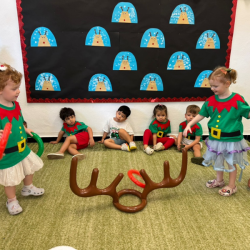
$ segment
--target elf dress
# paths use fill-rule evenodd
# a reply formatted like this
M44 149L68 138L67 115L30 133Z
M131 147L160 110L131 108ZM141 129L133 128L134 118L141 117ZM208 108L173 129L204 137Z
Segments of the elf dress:
M6 124L7 123L11 123L12 127L6 147L4 152L5 154L0 162L0 184L4 186L15 186L21 183L21 182L25 177L26 175L30 175L37 171L43 167L43 162L34 152L30 150L26 143L27 137L23 124L24 121L19 104L18 102L13 102L13 107L7 107L0 104L0 130L3 130Z
M220 171L231 172L235 170L234 164L238 164L241 169L245 169L245 166L249 165L247 158L247 150L250 149L243 137L243 130L242 117L248 118L250 108L248 104L240 94L233 93L227 98L223 99L219 99L217 95L209 97L203 105L199 114L205 117L210 117L208 124L209 134L209 138L206 139L207 150L203 158L204 158L203 165L208 166L213 165L215 171ZM225 161L232 167L229 169Z

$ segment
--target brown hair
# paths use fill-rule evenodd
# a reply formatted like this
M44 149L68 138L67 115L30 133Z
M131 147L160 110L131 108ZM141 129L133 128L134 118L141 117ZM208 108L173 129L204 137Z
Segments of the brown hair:
M237 73L237 71L233 69L224 67L222 66L218 66L220 67L216 67L210 75L208 79L210 80L216 78L214 77L219 77L221 82L226 83L228 80L231 83L236 83Z
M21 81L22 75L21 73L17 71L9 65L5 63L4 64L0 64L2 66L6 66L7 68L6 70L2 71L0 69L0 90L3 90L7 84L7 82L10 78L14 83L19 84Z
M162 104L159 104L155 106L153 111L153 115L155 118L157 111L164 111L167 117L167 107L166 106Z
M201 108L196 105L189 105L186 109L186 113L191 112L189 113L197 115L199 113L200 109Z

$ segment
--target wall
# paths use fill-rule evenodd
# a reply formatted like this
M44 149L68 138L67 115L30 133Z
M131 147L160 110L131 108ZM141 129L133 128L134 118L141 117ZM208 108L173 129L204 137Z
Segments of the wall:
M62 125L62 123L58 115L59 111L62 107L69 106L74 109L78 120L84 122L92 128L95 136L101 136L103 126L108 117L114 116L117 109L121 104L102 103L90 104L78 103L68 104L48 103L41 104L37 103L27 103L26 99L25 84L23 79L20 89L21 93L18 99L22 109L23 114L30 128L31 128L42 137L56 137ZM250 85L248 81L250 61L250 27L249 23L250 4L250 0L238 0L233 41L231 56L230 67L236 69L239 75L237 84L231 87L232 91L242 94L250 104ZM19 71L23 73L23 68L19 32L16 4L16 0L7 0L9 1L0 0L0 62L5 62L11 65ZM152 118L151 116L155 103L128 103L127 105L131 108L132 114L128 119L134 129L135 135L142 136L143 132L150 122ZM192 104L189 102L180 103L174 102L164 103L168 108L171 125L173 134L178 134L178 126L180 122L184 120L185 109L187 105ZM248 121L244 119L244 134L250 135L250 125ZM201 123L203 127L204 134L208 134L207 125L207 119L204 119ZM204 102L191 102L201 107Z

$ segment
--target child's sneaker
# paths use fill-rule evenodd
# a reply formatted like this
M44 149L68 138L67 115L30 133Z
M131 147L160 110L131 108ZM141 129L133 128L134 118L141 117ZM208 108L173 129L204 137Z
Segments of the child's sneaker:
M15 215L21 213L23 210L21 206L19 204L18 200L15 200L13 201L9 203L8 204L8 200L6 203L6 207L7 207L9 212L11 215Z
M225 183L223 179L221 182L218 182L215 178L214 180L210 180L206 183L206 187L211 188L221 187L225 186Z
M85 155L81 154L77 154L73 156L72 159L75 157L77 157L79 161L84 159L87 157Z
M126 151L130 151L130 149L127 143L123 143L121 147L121 150Z
M145 150L144 148L144 152L149 155L152 155L154 151L154 149L153 149L148 146Z
M23 196L27 196L31 195L36 196L40 196L44 194L45 190L42 188L38 188L32 185L31 187L29 186L24 186L21 191L21 193Z
M50 159L63 159L64 158L64 154L62 153L57 152L55 153L51 153L47 155L47 158Z
M203 166L202 161L203 163L204 159L203 157L193 157L192 159L191 157L191 162L195 164Z
M137 148L135 142L133 142L133 141L129 143L130 150L136 150Z
M159 151L163 150L163 143L160 142L158 143L156 145L155 144L153 148L155 151Z

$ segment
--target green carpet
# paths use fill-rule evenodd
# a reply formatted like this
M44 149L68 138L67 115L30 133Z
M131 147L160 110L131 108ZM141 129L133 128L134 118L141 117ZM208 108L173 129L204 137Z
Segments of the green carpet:
M62 144L53 145L46 143L43 156L44 168L34 175L34 185L45 188L45 194L41 197L21 197L20 192L22 187L21 183L17 188L17 197L24 211L20 214L15 216L9 215L5 206L6 198L2 187L0 194L0 250L47 250L58 245L68 245L79 250L86 249L114 249L118 250L137 249L246 249L250 249L250 191L247 187L247 182L250 177L250 172L249 168L244 171L242 181L237 183L238 192L230 197L222 197L217 193L219 189L209 189L205 187L206 181L214 178L216 173L211 167L207 168L190 163L192 152L188 152L188 168L186 177L180 185L174 188L157 189L148 194L148 204L141 212L130 214L121 212L113 206L111 196L98 196L86 198L79 197L72 193L69 184L69 175L71 156L66 153L64 160L47 160L46 155L50 152L56 152ZM103 145L96 143L95 147L82 150L87 158L78 164L78 185L84 189L89 183L93 168L99 168L97 187L101 189L106 187L114 180L118 173L123 173L124 177L117 188L118 191L125 188L130 188L142 191L142 188L136 186L127 176L127 171L131 169L145 169L152 180L159 183L163 177L163 162L167 159L170 163L171 178L175 178L179 175L181 164L181 154L173 147L167 151L156 152L150 157L143 152L142 142L137 142L138 150L130 152L106 149ZM124 205L137 205L141 201L136 197L128 195L121 197L120 202ZM37 143L29 143L30 148L37 152ZM228 182L228 174L225 174L225 181Z

